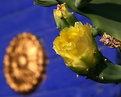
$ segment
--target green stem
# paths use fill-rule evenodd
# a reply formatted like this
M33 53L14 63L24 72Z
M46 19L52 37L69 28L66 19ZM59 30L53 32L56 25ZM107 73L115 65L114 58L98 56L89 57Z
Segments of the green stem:
M55 5L57 5L59 3L55 0L34 0L34 2L35 4L47 7Z
M98 64L96 66L95 70L91 73L86 76L91 79L97 81L95 82L106 83L120 83L121 81L121 66L116 64L114 64L110 61L104 57L102 55L100 62L98 62Z

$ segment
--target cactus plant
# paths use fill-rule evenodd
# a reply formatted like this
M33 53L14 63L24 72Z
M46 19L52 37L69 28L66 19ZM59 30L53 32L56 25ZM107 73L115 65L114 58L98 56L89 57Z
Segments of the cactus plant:
M61 3L65 3L67 4L69 8L73 9L74 11L87 17L93 22L96 32L95 31L94 35L103 35L101 34L106 33L112 36L121 41L121 35L120 37L121 31L120 33L121 19L121 11L120 13L121 5L121 0L72 0L70 3L70 0L53 0L52 1L51 4L50 2L49 4L50 0L35 0L35 3L40 5L43 6L49 6L54 5ZM42 2L46 2L44 1L49 1L45 4L41 3ZM52 2L54 3L52 4ZM56 2L54 2L53 1L54 1Z
M97 48L97 46L94 39L94 36L98 35L102 35L104 33L108 34L111 38L118 41L119 45L119 50L120 48L121 40L120 31L121 21L120 23L120 12L119 14L117 10L117 14L119 15L114 17L114 15L110 16L111 12L110 11L108 15L106 12L108 11L103 9L100 6L104 7L109 5L112 8L115 4L118 11L117 7L121 8L117 5L121 4L120 0L114 0L116 1L110 0L101 0L103 1L95 0L72 0L72 2L69 2L69 0L54 0L57 1L52 3L43 4L39 1L51 1L49 0L35 0L36 4L39 4L43 6L49 6L54 5L58 3L65 3L63 4L58 6L56 10L54 10L54 16L57 26L61 31L59 36L55 39L54 44L54 48L57 54L61 55L65 62L67 66L68 67L72 70L80 75L86 76L88 78L101 83L117 83L121 82L121 66L113 63L102 55L101 53ZM72 12L69 11L68 7L73 9L75 11L86 16L91 19L94 24L94 26L92 26L88 24L83 24L78 21ZM103 10L104 14L99 12ZM100 4L99 8L95 8L99 6ZM116 47L115 45L114 43L114 47Z

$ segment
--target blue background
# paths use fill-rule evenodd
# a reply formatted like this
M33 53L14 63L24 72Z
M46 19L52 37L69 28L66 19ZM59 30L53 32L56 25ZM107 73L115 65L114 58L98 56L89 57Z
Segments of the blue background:
M52 43L55 38L58 34L59 31L56 28L56 26L53 17L53 12L52 12L55 7L48 7L50 8L38 6L33 4L33 0L0 0L0 97L23 97L23 95L17 93L12 90L7 84L5 79L3 70L4 66L3 61L5 53L5 50L9 44L10 41L16 36L20 33L25 32L30 32L39 37L43 43L48 55L49 62L47 65L47 76L46 80L44 80L43 84L39 86L39 88L34 92L31 94L25 96L27 97L121 97L121 85L111 84L105 84L97 83L93 81L81 76L77 78L75 73L66 67L61 57L55 54L54 50L52 48ZM99 46L99 48L103 53L108 58L115 63L116 63L116 57L117 57L115 49L110 49L99 42L97 42ZM82 16L76 14L79 20L80 20L84 23L89 22L91 22ZM99 40L100 37L97 37L96 40Z

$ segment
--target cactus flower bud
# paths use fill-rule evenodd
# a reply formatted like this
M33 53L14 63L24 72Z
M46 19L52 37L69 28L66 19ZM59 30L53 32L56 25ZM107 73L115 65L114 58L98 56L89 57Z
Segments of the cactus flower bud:
M54 18L56 22L57 26L57 28L61 30L66 27L68 27L75 24L76 21L77 23L77 20L73 13L69 11L69 10L65 3L61 5L57 5L57 9L54 10Z
M57 54L61 55L65 62L67 66L75 72L79 74L86 74L90 71L88 70L95 67L97 61L97 57L95 53L99 52L98 51L92 36L92 28L89 24L85 24L83 25L82 23L78 22L76 22L74 26L67 27L65 28L60 32L60 36L59 36L55 39L53 45L54 43L54 47L53 47Z

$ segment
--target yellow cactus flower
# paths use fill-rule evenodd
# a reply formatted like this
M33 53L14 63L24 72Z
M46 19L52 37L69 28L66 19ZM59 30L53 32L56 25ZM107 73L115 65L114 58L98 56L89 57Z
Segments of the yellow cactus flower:
M95 43L95 42L92 36L92 28L89 24L85 24L83 25L82 23L78 22L76 22L74 26L67 27L65 28L60 32L60 36L59 36L54 40L53 45L54 45L53 47L57 54L61 55L65 62L68 67L74 71L80 74L87 74L89 72L90 68L94 68L96 63L96 56L95 56L97 52L98 51L96 46Z

